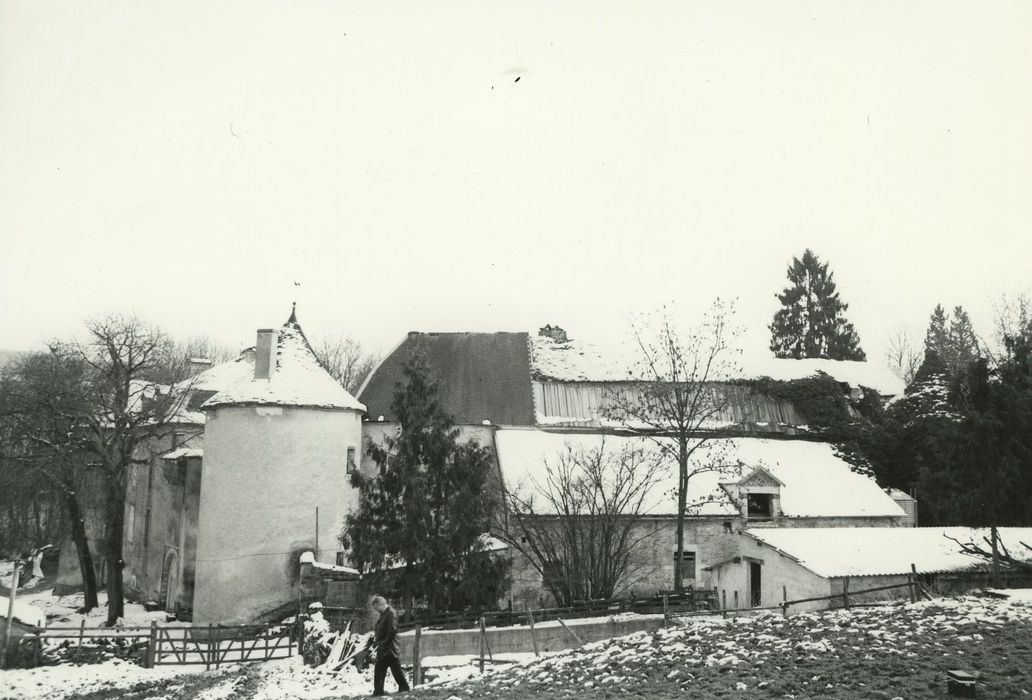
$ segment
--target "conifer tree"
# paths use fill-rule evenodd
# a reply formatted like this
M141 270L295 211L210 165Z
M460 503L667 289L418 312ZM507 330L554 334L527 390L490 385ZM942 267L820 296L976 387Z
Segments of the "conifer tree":
M426 360L417 352L404 367L405 383L398 385L390 407L401 425L396 435L387 437L383 445L369 444L368 453L377 467L377 474L353 473L351 483L360 489L359 509L348 517L341 540L351 552L352 560L375 579L398 564L403 566L391 582L395 593L410 599L425 599L432 610L494 607L505 585L509 562L484 554L482 536L489 532L496 503L488 482L493 462L492 451L474 441L460 442L458 430L439 402L436 383L430 380Z
M819 358L839 360L865 360L866 356L860 346L858 336L852 324L846 320L844 314L849 306L841 301L827 263L822 263L812 251L807 248L801 259L795 257L786 272L791 285L776 295L782 304L769 327L772 333L770 348L778 358Z
M976 360L982 356L980 345L967 312L960 306L955 306L951 315L946 313L941 305L937 305L931 314L925 340L925 350L936 354L943 364L945 371L951 379L960 375Z

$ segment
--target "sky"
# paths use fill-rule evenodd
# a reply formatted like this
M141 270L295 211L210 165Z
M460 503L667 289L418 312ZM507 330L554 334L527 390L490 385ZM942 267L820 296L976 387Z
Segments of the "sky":
M808 247L829 264L864 348L878 362L890 335L902 327L921 337L934 304L964 305L981 333L991 334L993 308L1002 295L1032 291L1032 2L701 2L542 0L147 2L0 2L0 349L31 349L47 338L75 336L86 318L109 312L134 312L180 337L204 335L233 348L253 344L255 330L285 322L292 301L309 337L351 336L386 352L409 331L533 330L548 323L564 326L572 337L604 339L627 328L629 316L675 300L688 316L718 296L738 299L738 316L756 347L765 347L788 263Z

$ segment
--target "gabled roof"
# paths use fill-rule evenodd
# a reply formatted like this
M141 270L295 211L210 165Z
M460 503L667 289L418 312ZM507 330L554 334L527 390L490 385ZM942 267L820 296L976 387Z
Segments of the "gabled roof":
M727 465L722 470L702 472L690 478L688 502L698 504L690 514L708 516L731 516L740 512L720 483L738 480L752 468L760 467L783 484L780 491L782 517L903 517L905 512L872 479L852 471L849 464L837 457L830 444L796 440L748 438L724 438L707 440L693 457L693 464ZM506 487L510 489L533 489L535 484L544 485L547 477L546 463L556 464L560 455L568 449L596 450L604 446L606 454L617 455L623 449L637 449L664 463L666 468L646 504L645 513L651 515L672 515L677 513L676 494L677 481L676 442L671 438L659 438L659 444L653 439L635 436L519 429L500 429L495 435L498 457Z
M353 410L364 411L365 407L352 396L321 366L293 313L290 318L279 330L277 335L275 368L269 379L254 379L254 353L245 353L235 362L217 366L200 375L195 385L197 389L215 388L218 392L201 405L204 410L227 405L269 405ZM223 378L227 383L214 387Z
M403 368L414 354L423 353L429 364L433 379L438 382L438 396L444 409L460 424L480 424L485 420L504 425L533 425L535 416L530 375L527 333L422 333L412 332L374 371L359 391L359 398L366 404L369 416L374 419L382 415L387 421L396 419L390 408L396 386L404 382Z
M767 469L763 467L757 467L750 473L744 476L736 482L731 482L727 485L736 485L740 487L758 484L762 485L769 480L774 482L779 486L785 486L785 484Z
M784 553L812 571L823 577L898 575L910 573L912 563L919 574L977 569L985 566L985 559L963 553L954 539L964 543L975 541L985 550L984 537L989 536L989 530L960 527L877 528L776 528L747 530L746 534ZM1026 552L1019 542L1032 543L1032 528L998 528L999 537L1013 554Z

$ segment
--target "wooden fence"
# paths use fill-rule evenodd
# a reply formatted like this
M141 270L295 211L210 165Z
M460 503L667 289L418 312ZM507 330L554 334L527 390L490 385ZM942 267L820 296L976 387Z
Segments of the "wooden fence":
M217 668L224 664L279 659L293 656L295 643L302 639L298 624L278 625L216 625L183 627L179 626L161 626L154 622L148 627L86 627L84 622L77 627L51 627L39 632L38 640L74 640L77 644L72 659L79 660L86 640L111 639L135 640L143 653L141 663L148 668L160 665L204 665L206 669Z
M537 622L553 621L562 618L571 619L633 612L641 614L666 612L670 610L699 611L713 611L719 608L715 592L711 590L688 590L678 593L663 593L647 598L604 599L575 602L572 606L534 609L533 614ZM466 612L448 613L431 616L407 616L399 624L399 631L407 631L415 628L472 629L479 626L482 619L489 627L502 627L526 624L526 611L501 610L490 612Z
M922 597L931 601L932 597L923 588L917 579L916 572L907 576L907 582L851 591L849 586L850 578L844 576L842 592L823 596L800 599L788 600L786 587L782 587L783 603L773 606L728 609L725 604L719 610L722 616L759 611L780 611L787 618L790 606L806 603L824 601L841 601L843 607L847 609L858 607L868 607L876 605L883 605L885 601L857 604L853 602L855 597L867 594L907 588L910 602L916 602ZM665 611L664 618L665 624L675 618L706 614L712 615L713 611L703 612L675 612Z

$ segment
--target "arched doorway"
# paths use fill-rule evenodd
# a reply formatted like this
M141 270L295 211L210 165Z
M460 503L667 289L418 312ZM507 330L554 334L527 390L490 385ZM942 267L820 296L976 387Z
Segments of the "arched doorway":
M178 556L175 550L170 549L166 554L163 566L161 585L161 602L163 609L170 613L175 613L178 595L179 583L179 575Z

